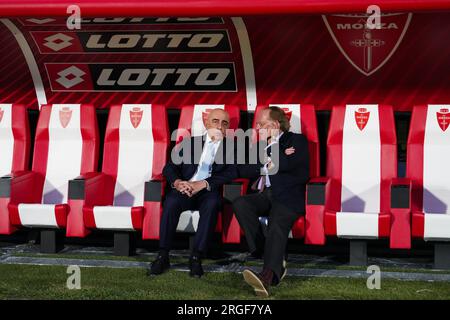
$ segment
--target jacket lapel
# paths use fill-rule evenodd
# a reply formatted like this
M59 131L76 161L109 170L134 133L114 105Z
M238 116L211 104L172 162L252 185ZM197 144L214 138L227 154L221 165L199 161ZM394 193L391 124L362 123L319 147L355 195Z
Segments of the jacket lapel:
M206 139L206 136L197 136L192 138L191 142L191 154L192 163L196 169L198 165L202 154Z
M221 165L224 164L226 151L226 142L225 137L221 142L220 140L220 144L215 155L214 161L213 164L213 170L217 165Z
M293 133L288 131L283 133L279 140L280 147L281 147L280 149L284 150L287 146L288 148L288 144Z

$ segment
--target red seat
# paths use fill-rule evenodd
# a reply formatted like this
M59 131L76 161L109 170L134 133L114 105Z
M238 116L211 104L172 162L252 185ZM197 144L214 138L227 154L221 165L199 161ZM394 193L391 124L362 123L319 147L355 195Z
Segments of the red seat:
M417 238L421 238L427 241L450 241L450 211L448 207L450 203L450 177L446 169L450 159L450 132L448 128L450 121L450 105L420 105L413 108L407 147L407 177L411 179L412 187L411 207L412 211L412 235Z
M0 104L0 234L12 234L16 229L12 224L9 217L8 205L10 201L10 184L13 177L28 168L30 145L30 134L26 108L22 105L14 104Z
M317 127L317 121L315 111L313 105L289 104L270 104L270 106L277 106L283 109L289 119L290 125L290 131L296 133L300 133L306 136L309 144L310 166L310 174L311 178L320 176L320 166L319 143ZM294 225L291 232L290 237L295 238L303 238L305 235L306 224L305 217L301 216ZM255 111L255 115L253 123L253 128L256 128L256 120L258 117L260 111L266 107L264 106L258 106ZM261 221L267 223L264 219Z
M161 212L161 199L163 190L162 175L162 169L167 159L167 150L169 143L168 123L165 108L159 105L143 104L125 104L111 106L106 130L102 173L98 173L84 179L85 185L89 187L85 192L85 198L78 200L83 209L83 219L74 219L73 225L68 225L71 229L70 236L85 236L84 228L120 231L142 231L142 239L159 239L159 227ZM85 225L79 226L81 220ZM75 202L77 197L74 193Z
M393 218L391 204L391 187L399 182L397 178L397 153L396 136L393 110L391 106L383 105L349 105L333 107L327 143L327 179L313 179L308 189L307 202L307 220L309 224L307 232L312 244L324 244L326 235L354 239L376 239L386 237L390 237L393 229L395 234L391 240L391 248L410 248L410 239L405 239L398 235L405 227L402 221ZM315 184L326 183L324 205L317 205L312 198L313 188Z
M12 179L11 186L11 198L9 206L10 217L13 224L19 226L46 228L66 228L67 215L69 211L68 200L68 188L69 180L87 172L95 170L98 159L98 133L95 110L92 105L68 104L54 104L42 106L37 126L34 151L32 171L25 172Z
M204 125L204 121L210 109L221 108L227 111L230 116L230 130L235 130L239 127L240 111L239 107L232 105L198 105L188 105L182 107L178 128L177 137L177 143L187 136L200 136L206 133L206 129ZM233 213L230 201L237 195L243 194L246 187L246 182L239 180L233 184L224 186L223 191L224 198L229 199L228 203L225 203L223 212L219 216L216 228L216 232L222 232L222 241L225 243L239 243L241 233L238 222ZM188 211L182 212L177 228L177 232L196 232L199 218L199 211Z

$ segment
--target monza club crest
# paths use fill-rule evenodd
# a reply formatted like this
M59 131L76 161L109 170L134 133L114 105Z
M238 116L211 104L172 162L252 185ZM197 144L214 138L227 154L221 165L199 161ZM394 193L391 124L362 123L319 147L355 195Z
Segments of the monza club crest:
M394 13L390 14L381 14L379 29L370 29L366 27L367 20L369 16L365 14L361 14L323 15L322 17L331 36L341 52L351 65L364 75L369 76L381 68L392 56L400 44L409 26L412 17L412 13Z
M63 128L66 128L68 125L71 119L72 115L72 110L68 107L63 107L59 112L59 116L60 122Z
M445 108L441 108L437 113L436 111L437 121L441 129L445 132L448 127L450 123L450 114L449 109Z
M366 108L358 108L355 112L355 120L358 127L361 131L365 128L367 124L369 119L370 113Z
M143 115L143 111L141 108L135 107L131 110L130 111L130 119L131 123L135 129L140 125Z
M286 117L288 121L290 121L292 116L292 111L288 108L282 108L282 110L283 110Z

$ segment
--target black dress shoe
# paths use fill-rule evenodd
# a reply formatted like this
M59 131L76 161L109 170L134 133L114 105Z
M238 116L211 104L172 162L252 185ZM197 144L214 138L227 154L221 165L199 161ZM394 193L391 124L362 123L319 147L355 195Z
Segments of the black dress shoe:
M278 280L276 276L273 277L271 285L274 286L278 286L285 277L287 273L287 264L286 260L283 260L283 265L281 271L281 276Z
M191 256L189 261L189 265L190 271L189 275L192 277L200 278L204 273L201 262L201 259L197 256Z
M158 255L158 256L152 263L150 270L150 275L159 275L163 273L169 269L170 267L170 261L168 256L160 255Z

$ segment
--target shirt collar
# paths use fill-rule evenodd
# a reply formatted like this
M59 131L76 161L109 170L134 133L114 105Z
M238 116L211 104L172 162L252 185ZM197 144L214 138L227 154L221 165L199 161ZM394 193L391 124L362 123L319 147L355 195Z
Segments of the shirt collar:
M207 134L209 133L206 133L206 137L205 144L207 144L211 142L213 142L214 146L217 142L219 142L222 140L217 141L213 141L209 135Z
M274 141L271 141L271 143L267 145L265 149L269 149L267 148L271 146L274 144L279 142L279 140L283 134L285 132L281 131L281 133L276 137Z
M276 138L275 141L278 142L281 137L282 136L284 132L282 130Z

